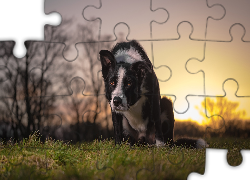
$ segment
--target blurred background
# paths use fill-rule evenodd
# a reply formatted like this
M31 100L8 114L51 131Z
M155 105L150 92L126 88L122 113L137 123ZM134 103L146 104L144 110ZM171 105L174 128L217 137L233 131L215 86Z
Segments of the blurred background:
M231 43L231 37L228 29L228 36L221 36L222 29L214 30L212 26L216 27L215 21L211 19L207 37L214 41L207 45L216 49L225 47L225 43L230 43L234 45L231 50L241 55L237 60L224 57L221 52L205 51L205 32L208 14L203 18L196 13L203 14L207 8L206 2L197 12L192 11L188 16L200 17L192 21L202 24L204 27L193 32L192 23L182 22L190 20L184 18L188 8L190 9L193 4L189 3L184 6L179 5L178 12L184 12L178 16L174 16L172 9L176 8L176 3L164 3L160 1L154 1L152 8L165 7L169 13L162 11L153 18L158 18L160 22L168 21L163 24L151 23L152 19L138 23L138 11L134 11L139 8L150 8L151 1L147 1L143 6L137 1L133 2L136 8L127 15L130 19L135 19L128 26L119 19L119 10L114 10L116 6L127 8L133 6L128 3L124 4L112 4L112 1L103 1L103 8L112 13L102 16L103 20L99 19L86 8L87 17L83 18L83 8L90 4L99 7L99 1L80 1L53 0L45 2L45 13L56 11L62 15L63 21L59 27L45 26L45 42L30 41L24 42L28 53L20 60L13 55L14 42L10 41L0 42L0 140L7 140L11 138L18 140L25 138L38 129L43 139L50 137L73 142L88 141L113 137L113 127L110 107L104 95L104 85L101 73L101 64L99 60L99 51L103 49L109 50L118 42L136 39L141 43L155 67L155 71L159 80L162 96L167 96L173 100L175 108L175 137L194 137L215 136L247 138L250 136L249 90L249 75L247 67L249 63L245 48L249 46L247 42L240 41L240 45ZM222 78L214 69L215 64L207 64L205 75L212 74L210 77L203 79L203 73L191 74L185 70L185 63L191 58L197 58L203 60L205 53L210 59L217 58L221 63L235 67L233 63L237 63L234 73L244 71L243 75L238 76L242 79L239 93L246 95L242 97L234 96L237 89L236 81L228 81L223 87L227 91L226 97L214 97L226 95L222 92ZM223 17L224 11L219 5L214 11L210 11L216 18ZM235 29L234 35L241 37L245 32L242 27ZM233 4L229 6L225 1L216 1L229 9ZM231 15L229 10L222 23L228 24L227 17ZM205 97L204 85L206 79L206 94L212 97ZM147 29L143 29L139 24L146 24ZM161 39L160 43L149 38ZM235 21L242 18L240 12ZM115 29L111 22L119 24ZM117 14L111 20L110 16L113 13ZM209 86L209 81L218 83ZM170 30L166 25L171 26L175 33ZM248 29L248 24L244 24L245 28ZM186 95L194 94L185 99ZM131 25L131 32L127 29ZM212 129L206 130L209 125ZM242 12L242 8L236 11ZM180 23L170 24L176 21ZM230 52L228 48L224 52Z

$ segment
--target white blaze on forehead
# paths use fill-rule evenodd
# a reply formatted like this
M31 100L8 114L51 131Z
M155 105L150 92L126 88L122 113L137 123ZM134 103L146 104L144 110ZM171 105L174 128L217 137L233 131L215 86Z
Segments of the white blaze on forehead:
M123 80L125 76L126 72L126 70L122 67L120 67L117 74L118 76L116 87L114 91L113 90L112 95L111 106L113 110L114 107L113 100L115 96L119 96L122 100L122 104L126 109L127 105L127 101L125 95L123 91Z
M112 93L112 95L117 96L121 96L123 93L123 79L125 75L126 70L122 67L120 67L117 74L118 75L117 84L115 89Z
M129 50L122 50L122 49L117 51L115 55L115 56L117 63L122 62L129 63L131 64L139 61L143 61L141 56L136 49L131 46Z

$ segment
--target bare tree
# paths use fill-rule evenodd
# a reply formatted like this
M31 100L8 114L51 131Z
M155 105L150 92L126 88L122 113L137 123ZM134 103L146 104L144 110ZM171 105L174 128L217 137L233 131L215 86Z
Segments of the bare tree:
M42 117L47 116L53 112L55 100L55 89L52 88L52 83L49 75L57 66L61 66L54 60L61 57L61 52L56 48L55 44L47 42L24 42L27 49L27 53L23 58L19 59L14 56L13 53L14 42L0 42L0 63L3 70L0 77L1 95L0 104L1 110L5 112L8 116L2 117L2 122L10 122L11 126L12 135L15 139L26 138L30 135L32 131L41 130L43 127ZM65 77L66 75L62 70L57 72L57 76ZM48 32L50 30L51 34L55 33L55 29L46 28ZM61 36L57 36L57 38L66 38ZM57 87L54 83L53 87Z
M112 128L110 109L104 94L104 87L103 80L101 76L101 64L99 60L99 53L100 49L110 49L114 42L98 42L82 43L78 45L82 50L83 55L77 59L77 61L72 63L65 60L62 54L63 50L67 51L62 44L53 42L64 42L73 38L82 37L82 41L87 41L94 38L94 31L95 27L79 26L79 33L73 37L68 37L62 32L73 22L70 20L66 20L63 26L59 28L49 26L45 27L46 41L42 42L26 42L27 53L25 57L18 59L13 55L14 42L4 42L0 43L0 87L2 91L0 93L0 111L3 112L0 116L0 123L9 124L11 131L11 136L16 139L27 138L33 131L46 129L48 125L53 126L53 119L52 115L59 112L64 115L58 114L58 117L68 119L71 124L71 131L81 133L75 140L92 140L97 138L101 135L109 136ZM64 109L58 105L60 100L66 101ZM86 87L83 95L82 92L81 81L84 81ZM81 74L82 80L73 77L78 76ZM58 94L66 94L66 96L58 96ZM105 37L109 41L111 36ZM70 89L74 89L72 95ZM70 84L73 78L73 84Z
M237 137L240 133L241 132L245 131L245 126L246 128L247 121L243 121L246 114L245 110L238 110L239 104L239 102L236 102L230 101L225 97L218 97L214 98L206 97L206 101L202 102L202 108L200 109L196 107L200 112L204 119L204 124L214 129L215 129L215 134L217 133L229 136L234 136L238 133ZM202 110L205 109L206 111Z
M81 49L82 56L78 58L78 66L73 68L80 72L84 78L84 82L86 86L82 96L80 95L82 88L78 86L81 80L75 80L74 84L74 88L73 95L68 98L69 104L68 113L70 113L72 118L76 125L75 130L77 132L82 134L77 136L78 141L82 139L81 136L82 135L84 140L88 140L97 139L103 133L103 125L106 124L105 137L109 137L111 129L110 128L110 110L107 101L104 96L104 87L103 80L101 76L101 64L99 60L99 53L100 49L110 49L113 44L112 42L91 42L92 39L94 39L94 31L95 27L83 26L79 26L79 34L81 34L82 40L90 43L82 43L78 45L78 48ZM110 40L111 36L106 36L106 41Z

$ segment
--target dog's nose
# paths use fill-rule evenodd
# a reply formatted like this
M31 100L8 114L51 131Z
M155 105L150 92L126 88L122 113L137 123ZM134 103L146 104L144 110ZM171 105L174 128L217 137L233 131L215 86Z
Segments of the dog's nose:
M120 97L116 96L115 96L113 100L113 102L115 106L119 106L122 102L122 99Z

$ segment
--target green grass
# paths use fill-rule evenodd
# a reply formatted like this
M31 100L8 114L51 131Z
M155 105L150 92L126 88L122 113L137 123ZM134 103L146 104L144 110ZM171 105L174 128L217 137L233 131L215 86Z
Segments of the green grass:
M70 179L74 180L79 179L186 179L189 173L193 172L204 173L205 163L205 149L201 150L183 148L177 147L172 148L166 147L160 148L147 146L130 148L129 145L123 144L119 147L114 145L114 140L94 141L90 143L83 143L74 145L60 141L56 141L49 139L42 143L40 141L36 133L17 144L9 143L0 146L0 179ZM237 165L242 160L237 156L231 156L234 158L233 165ZM210 145L213 147L219 147L218 140L214 139ZM241 145L233 148L247 147L250 143ZM236 146L233 140L229 141Z

